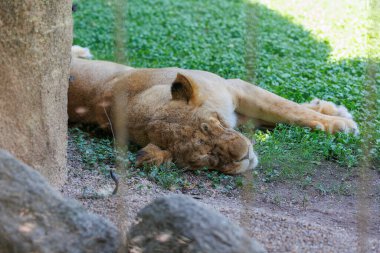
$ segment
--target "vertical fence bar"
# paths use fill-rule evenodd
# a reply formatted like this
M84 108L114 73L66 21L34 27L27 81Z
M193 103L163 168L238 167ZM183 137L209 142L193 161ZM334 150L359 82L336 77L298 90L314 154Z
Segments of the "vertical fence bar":
M127 31L126 27L127 19L127 1L129 0L113 0L114 2L114 6L115 24L114 28L115 42L115 61L122 64L128 65L127 52Z
M362 136L363 140L362 145L363 156L359 168L359 185L357 194L358 204L357 222L358 240L358 252L370 252L368 237L369 236L370 220L372 214L370 206L374 204L369 202L372 190L371 186L373 182L369 172L374 161L373 159L376 151L376 136L378 135L375 123L379 108L378 100L379 96L378 92L379 82L379 69L380 67L378 63L380 54L380 40L379 36L380 18L380 0L368 0L366 3L368 19L368 25L366 39L366 43L367 59L365 73L366 75L363 86L364 106L362 124Z
M257 41L257 28L258 20L256 11L255 6L255 1L249 0L244 3L245 19L245 29L246 27L245 36L245 66L246 74L245 79L249 82L256 83L256 63ZM240 217L240 223L247 228L251 225L250 222L250 211L254 204L254 179L252 171L248 171L243 174L243 186L241 196L240 195L243 208Z
M129 220L127 208L128 190L127 179L128 167L129 163L128 156L128 148L127 118L126 111L124 111L125 97L118 94L114 94L115 111L113 111L115 136L115 147L117 155L116 168L117 175L119 176L119 182L117 194L117 205L118 227L121 233L122 239L124 243L124 249L121 249L121 252L126 252L127 248L126 242L127 236L127 228ZM127 0L113 0L113 10L115 18L114 32L115 44L115 61L119 63L127 65L127 31L126 27L127 19Z

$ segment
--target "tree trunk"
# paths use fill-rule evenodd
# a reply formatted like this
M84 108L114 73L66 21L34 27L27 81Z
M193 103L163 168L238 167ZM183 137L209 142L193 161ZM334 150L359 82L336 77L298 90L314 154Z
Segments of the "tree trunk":
M66 178L67 115L67 94L69 73L70 51L72 40L72 24L71 1L26 0L0 0L0 148L7 149L17 157L26 163L32 166L42 173L54 186L58 187L63 184Z

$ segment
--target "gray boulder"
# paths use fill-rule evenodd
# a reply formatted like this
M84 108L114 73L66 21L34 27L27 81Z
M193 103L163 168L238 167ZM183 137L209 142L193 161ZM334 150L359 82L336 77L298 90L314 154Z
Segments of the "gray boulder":
M117 252L122 246L119 232L113 225L100 217L89 213L76 201L65 199L47 183L45 179L36 171L17 160L7 152L0 150L0 252L4 253L17 252L23 253L28 252L54 253L106 252Z
M161 198L154 201L139 212L137 216L136 222L131 228L128 235L128 246L131 252L154 253L185 253L244 253L267 252L256 240L249 237L245 231L236 225L232 223L218 212L211 210L201 203L189 197L181 195L172 195L172 196Z

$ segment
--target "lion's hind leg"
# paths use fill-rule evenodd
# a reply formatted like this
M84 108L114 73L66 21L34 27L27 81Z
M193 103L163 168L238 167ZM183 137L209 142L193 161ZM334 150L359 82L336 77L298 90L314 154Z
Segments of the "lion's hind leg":
M71 54L72 58L92 59L93 57L93 56L90 51L89 48L82 47L77 45L73 45L71 48Z
M330 102L320 100L316 100L311 103L306 105L299 104L281 97L254 85L238 79L230 79L228 87L236 104L235 112L244 116L272 125L279 123L284 123L317 129L331 133L341 132L359 134L358 127L356 123L345 107L339 107Z

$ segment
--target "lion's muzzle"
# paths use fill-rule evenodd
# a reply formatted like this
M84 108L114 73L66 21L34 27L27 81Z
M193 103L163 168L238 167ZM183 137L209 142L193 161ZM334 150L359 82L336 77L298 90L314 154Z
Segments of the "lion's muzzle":
M232 174L240 174L245 172L249 170L253 170L258 164L258 158L256 154L253 149L253 146L250 142L246 155L238 161L237 161L224 165L221 170L223 173Z

